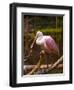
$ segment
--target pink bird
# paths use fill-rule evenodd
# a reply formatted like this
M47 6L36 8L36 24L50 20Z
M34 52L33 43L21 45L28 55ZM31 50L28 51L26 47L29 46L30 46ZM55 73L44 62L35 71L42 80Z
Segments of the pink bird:
M42 35L44 34L40 31L39 30L36 34L33 44L31 45L31 49L33 47L35 40L36 42L36 44L41 46L42 48L43 46L43 50L49 55L52 54L59 55L59 49L54 39L49 35ZM47 62L47 66L48 68L48 64Z

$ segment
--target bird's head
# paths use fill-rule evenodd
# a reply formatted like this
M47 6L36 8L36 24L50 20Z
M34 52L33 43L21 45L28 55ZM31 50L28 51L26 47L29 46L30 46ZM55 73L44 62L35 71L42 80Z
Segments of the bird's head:
M41 31L37 31L36 35L33 42L31 46L32 49L34 45L34 44L37 39L38 38L43 36L43 33Z
M36 38L43 36L43 33L41 31L37 31L36 36Z

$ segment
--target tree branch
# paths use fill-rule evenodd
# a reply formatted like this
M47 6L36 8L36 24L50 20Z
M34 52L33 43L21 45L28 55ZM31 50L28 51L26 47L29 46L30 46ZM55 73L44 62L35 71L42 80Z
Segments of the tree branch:
M43 60L43 55L44 54L40 53L40 58L37 64L27 75L31 75L35 73L40 67Z
M43 61L42 57L43 59L43 54L40 54L40 58L37 64L38 65L34 65L36 66L26 75L31 75L35 73L41 66L41 62ZM47 69L47 72L54 69L62 60L63 62L63 56L61 56L52 66ZM62 64L62 66L63 66L63 65Z
M59 63L63 61L63 56L61 56L49 69L48 67L48 71L49 71L55 68Z

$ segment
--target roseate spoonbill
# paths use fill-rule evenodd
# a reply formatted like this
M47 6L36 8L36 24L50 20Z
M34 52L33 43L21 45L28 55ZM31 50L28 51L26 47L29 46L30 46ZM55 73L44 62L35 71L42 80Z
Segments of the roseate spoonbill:
M44 34L40 31L37 31L35 38L31 46L32 49L34 44L36 41L36 44L41 46L43 49L48 55L53 54L60 56L59 55L59 49L54 39L49 35L42 35ZM47 66L48 68L48 64L47 62Z

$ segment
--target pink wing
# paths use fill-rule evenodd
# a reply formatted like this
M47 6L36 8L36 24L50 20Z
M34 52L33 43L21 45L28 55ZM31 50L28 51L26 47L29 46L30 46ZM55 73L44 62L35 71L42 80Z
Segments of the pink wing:
M59 50L57 45L52 37L50 37L45 40L46 41L46 45L45 45L47 49L47 52L50 53L59 54Z

